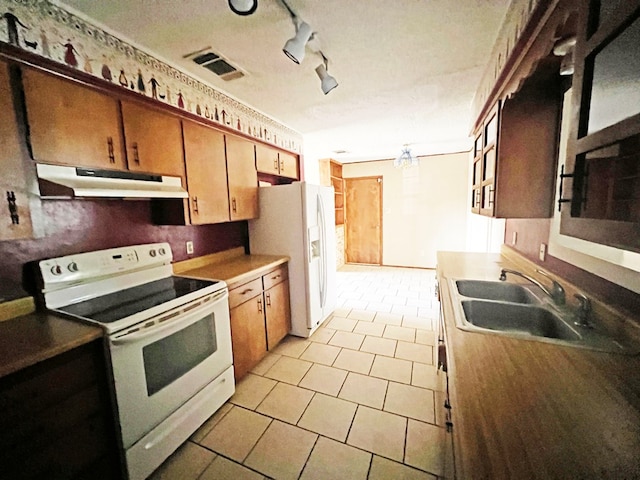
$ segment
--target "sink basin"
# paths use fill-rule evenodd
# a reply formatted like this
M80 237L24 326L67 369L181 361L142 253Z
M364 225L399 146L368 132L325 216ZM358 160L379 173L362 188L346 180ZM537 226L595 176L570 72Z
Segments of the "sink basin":
M528 335L568 341L578 341L582 337L558 316L550 310L538 306L477 300L465 300L461 302L465 318L468 323L477 327L492 330L521 335Z
M527 288L520 285L496 281L462 280L455 281L459 294L466 297L517 303L522 304L539 304L540 300Z

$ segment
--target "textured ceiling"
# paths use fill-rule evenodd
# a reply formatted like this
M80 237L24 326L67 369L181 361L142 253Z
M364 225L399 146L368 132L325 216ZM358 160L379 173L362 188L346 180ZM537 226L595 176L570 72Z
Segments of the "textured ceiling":
M344 161L397 157L403 144L410 144L414 154L447 153L469 149L470 104L508 6L509 0L368 0L347 2L343 0L288 0L290 7L318 33L310 47L321 49L329 59L329 72L339 81L339 86L325 96L314 70L322 61L308 46L305 60L298 66L282 53L283 44L296 33L291 18L279 0L259 0L257 12L247 17L235 15L228 7L226 0L108 0L63 0L62 4L91 18L161 58L297 131L304 135L306 157L319 158L329 156ZM226 82L182 56L209 46L244 72L245 77Z

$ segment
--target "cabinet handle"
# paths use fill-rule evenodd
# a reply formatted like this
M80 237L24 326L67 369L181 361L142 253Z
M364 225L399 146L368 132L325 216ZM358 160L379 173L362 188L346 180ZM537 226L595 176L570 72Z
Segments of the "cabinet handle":
M278 159L276 159L278 158L274 159L273 163L274 165L274 169L277 170L278 170Z
M494 204L494 191L495 193L494 187L490 187L489 192L489 196L488 205L490 206Z
M140 165L140 159L139 157L138 144L133 142L132 147L134 155L134 163L137 163L135 164Z
M281 160L280 159L279 166L279 171L282 172L284 171L284 162Z
M235 214L237 212L236 203L236 198L234 197L232 197L232 210Z
M248 288L246 289L239 294L244 295L245 295L250 292L254 290L250 288Z
M560 181L559 182L560 185L559 188L558 211L561 211L562 204L571 202L572 198L563 198L563 183L565 178L572 178L576 175L573 173L565 173L564 167L566 166L562 165L561 168L561 172L559 176Z
M115 162L113 139L112 137L108 137L107 139L108 149L108 155L110 163L114 164Z
M266 296L266 304L267 306L271 306L270 293L267 293Z
M13 191L7 191L6 193L8 208L12 224L17 225L19 224L19 219L18 208L17 208L15 192Z
M197 196L194 196L192 202L193 200L193 211L196 215L197 214L199 213L198 206L198 200Z
M480 191L478 188L475 192L474 207L480 205Z
M263 312L262 305L262 300L260 297L257 301L258 305L258 310L261 314Z
M279 274L276 275L271 277L271 280L275 280L281 277L281 275Z

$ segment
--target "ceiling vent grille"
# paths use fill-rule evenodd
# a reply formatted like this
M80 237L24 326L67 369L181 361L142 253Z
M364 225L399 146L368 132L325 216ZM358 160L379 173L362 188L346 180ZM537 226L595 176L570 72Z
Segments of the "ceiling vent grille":
M215 74L221 78L227 81L243 77L244 73L225 59L220 55L210 50L210 46L206 48L186 55L183 58L190 58L192 61Z

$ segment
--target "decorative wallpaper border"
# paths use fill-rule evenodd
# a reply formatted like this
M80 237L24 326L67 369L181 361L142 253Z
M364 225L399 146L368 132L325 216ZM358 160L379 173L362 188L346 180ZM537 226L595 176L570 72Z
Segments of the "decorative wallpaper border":
M47 0L0 0L0 41L19 47L27 51L83 71L160 102L169 104L279 147L300 153L302 145L302 135L192 77Z
M487 100L511 53L521 36L522 32L527 25L533 13L542 0L512 0L509 6L493 47L490 57L473 100L473 122L478 116Z

